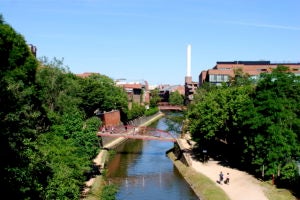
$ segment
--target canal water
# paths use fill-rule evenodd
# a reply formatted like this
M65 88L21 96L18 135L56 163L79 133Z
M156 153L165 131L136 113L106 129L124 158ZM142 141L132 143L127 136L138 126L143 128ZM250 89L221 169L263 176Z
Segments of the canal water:
M115 184L120 188L116 196L117 200L196 200L198 198L178 171L171 161L166 155L166 151L172 148L174 144L171 142L153 141L129 140L118 148L116 154L112 160L108 165L108 174L107 174L109 182ZM165 130L167 129L166 118L162 118L150 126L158 129Z

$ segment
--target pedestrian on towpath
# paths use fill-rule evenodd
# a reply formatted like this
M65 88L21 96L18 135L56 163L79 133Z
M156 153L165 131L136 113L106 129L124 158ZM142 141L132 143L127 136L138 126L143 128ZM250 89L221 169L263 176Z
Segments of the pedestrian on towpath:
M223 176L222 170L219 175L219 184L223 184L222 183L224 177Z
M114 127L112 125L111 129L111 133L115 132L114 131Z
M227 173L226 178L224 182L225 184L229 184L229 179L230 181L229 174L230 173Z

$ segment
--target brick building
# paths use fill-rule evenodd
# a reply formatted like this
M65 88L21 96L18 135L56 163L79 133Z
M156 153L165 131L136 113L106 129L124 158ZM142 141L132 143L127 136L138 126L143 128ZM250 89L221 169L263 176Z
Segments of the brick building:
M90 72L83 72L85 73L77 74L75 75L82 78L85 78L95 74L96 75L100 75L100 73Z
M128 99L129 102L133 102L137 103L141 105L149 104L150 100L150 93L148 83L149 82L145 81L143 82L116 82L116 85L121 87L126 91Z
M36 57L37 55L37 47L31 44L28 44L28 47L33 55Z
M199 85L200 87L203 83L208 82L217 85L221 85L222 82L228 82L232 76L233 78L234 76L234 71L238 69L242 69L243 73L248 74L251 78L255 80L258 79L260 74L263 73L269 73L279 65L283 65L287 67L289 67L290 71L296 74L296 75L300 75L300 63L272 63L269 61L231 61L227 62L217 62L215 66L211 69L204 71L201 72L199 76Z
M162 100L160 101L164 102L168 102L169 100L169 95L174 92L176 91L180 92L178 93L184 96L185 92L184 86L180 85L160 85L158 86L159 92L159 96L160 96Z
M110 128L111 127L115 127L121 124L120 111L118 110L112 110L112 111L100 113L97 114L100 118L102 122L102 127Z

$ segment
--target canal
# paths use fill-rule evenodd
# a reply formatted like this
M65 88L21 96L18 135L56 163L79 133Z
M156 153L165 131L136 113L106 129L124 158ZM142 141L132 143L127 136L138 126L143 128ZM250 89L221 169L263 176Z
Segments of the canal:
M172 142L152 141L130 140L118 147L116 154L108 165L108 174L107 174L109 182L115 184L120 188L116 196L118 200L177 200L196 200L198 198L177 170L170 159L166 155L166 151L172 148L174 144ZM167 130L166 118L162 118L150 126L162 130Z

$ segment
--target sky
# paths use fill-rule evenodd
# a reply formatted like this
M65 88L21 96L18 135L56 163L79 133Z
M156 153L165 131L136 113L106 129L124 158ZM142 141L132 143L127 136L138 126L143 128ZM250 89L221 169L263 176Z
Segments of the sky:
M108 76L113 79L125 79L129 82L134 81L147 81L151 85L165 84L176 85L184 85L184 78L186 74L186 57L187 45L191 44L191 73L193 81L198 81L198 77L201 71L213 68L217 61L230 61L241 60L248 61L267 60L273 62L300 62L300 0L287 0L283 1L275 0L25 0L0 0L0 11L6 23L10 25L25 38L26 42L37 46L37 58L42 57L63 59L64 63L72 73L96 72Z

